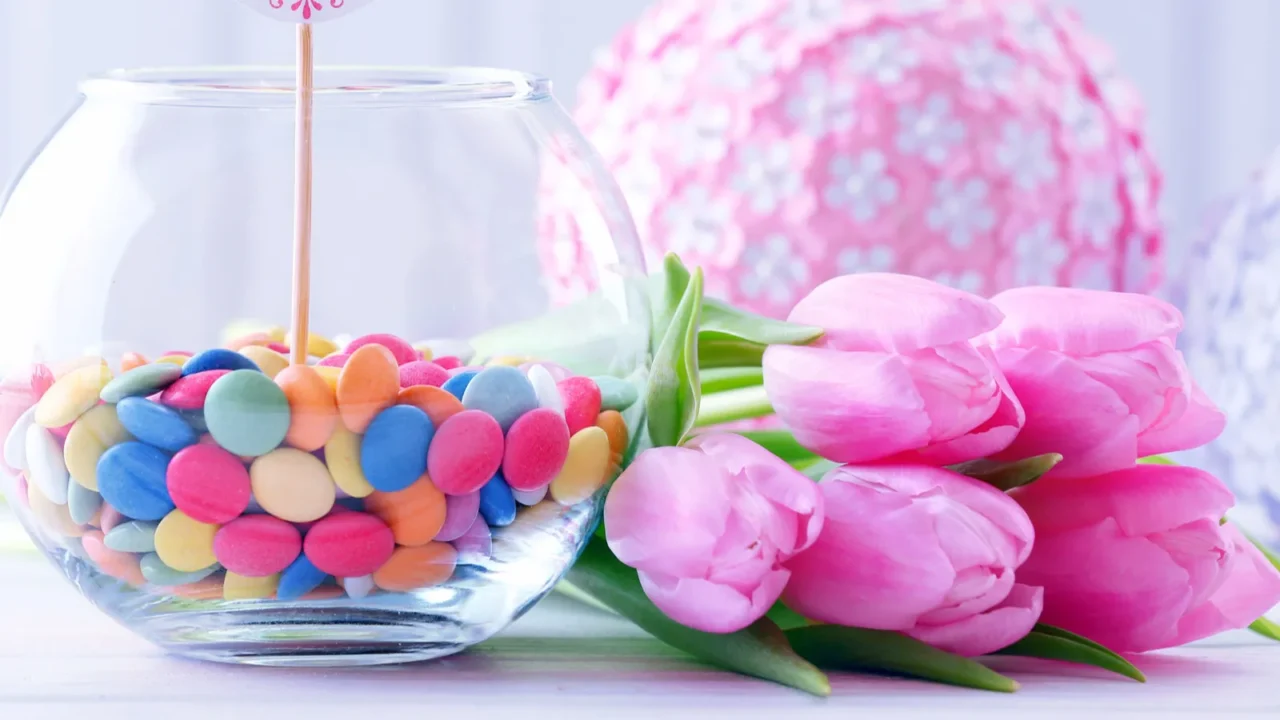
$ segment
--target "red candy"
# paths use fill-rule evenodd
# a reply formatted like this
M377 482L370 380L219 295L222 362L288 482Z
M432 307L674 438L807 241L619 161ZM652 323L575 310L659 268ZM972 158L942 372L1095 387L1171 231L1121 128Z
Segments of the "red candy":
M565 419L571 436L585 428L594 426L601 409L602 398L598 385L588 377L576 376L560 381L557 385L565 405Z
M180 378L162 392L159 398L161 403L170 407L183 410L197 410L203 408L205 400L210 388L215 381L231 371L226 369L216 369L196 373Z
M222 524L232 521L243 513L249 505L251 493L251 482L249 472L238 457L215 445L209 444L196 444L179 451L170 461L166 474L167 489L175 505L194 520L210 524Z
M491 479L502 464L504 445L501 427L492 416L480 410L465 410L450 417L437 430L428 450L428 476L441 491L450 495L462 495L476 491Z
M360 512L351 512L330 515L316 522L306 535L304 550L306 557L320 570L336 577L360 577L371 574L385 563L396 549L392 532L388 526L375 516Z
M283 571L298 557L302 547L301 534L292 524L269 515L247 515L234 520L217 531L214 537L214 554L218 561L230 572L247 577L265 577Z
M391 352L399 366L421 360L421 354L407 342L393 335L387 334L371 334L354 339L344 348L343 352L349 354L361 347L372 344L381 345Z
M446 370L451 370L459 368L462 366L462 362L458 357L452 356L444 356L437 358L433 358L432 362L445 369Z
M539 489L549 484L561 470L567 457L570 437L564 418L557 411L547 408L540 408L524 414L514 422L507 432L502 469L504 478L511 489L523 491Z
M327 367L344 367L351 354L339 352L326 356L317 363L318 366Z
M405 388L415 386L441 386L450 377L448 371L435 363L428 361L419 360L399 365L399 371L400 387Z

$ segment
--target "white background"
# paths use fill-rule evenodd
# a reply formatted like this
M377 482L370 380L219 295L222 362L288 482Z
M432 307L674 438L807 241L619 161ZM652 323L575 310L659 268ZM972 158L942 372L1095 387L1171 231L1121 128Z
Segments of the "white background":
M1148 103L1150 138L1167 176L1163 208L1175 249L1195 234L1217 200L1242 184L1280 138L1280 108L1274 73L1280 61L1280 0L1071 0L1091 29L1114 47L1122 70L1134 80ZM84 75L112 67L206 63L290 63L293 41L289 25L261 18L232 0L0 0L0 182L9 182L41 140L75 100L75 82ZM543 72L555 81L563 103L571 106L575 85L591 62L591 53L639 13L649 0L377 0L370 7L322 28L317 49L319 62L386 64L483 64Z

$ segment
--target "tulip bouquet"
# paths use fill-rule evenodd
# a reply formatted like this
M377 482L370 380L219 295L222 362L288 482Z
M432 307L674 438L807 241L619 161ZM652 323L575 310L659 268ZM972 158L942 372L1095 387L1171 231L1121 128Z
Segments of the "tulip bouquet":
M1181 320L1173 306L1142 295L1043 287L1010 290L988 300L920 278L889 274L848 275L828 281L798 303L785 323L751 315L703 296L700 270L688 271L671 255L654 294L654 364L649 383L646 425L605 498L603 523L561 588L628 618L654 636L713 664L819 694L830 692L824 668L889 673L997 691L1013 691L1017 684L973 659L995 653L1090 664L1142 681L1142 673L1121 655L1183 644L1243 626L1280 640L1278 628L1261 616L1280 601L1279 566L1225 519L1234 498L1218 479L1198 469L1173 465L1160 454L1202 445L1221 432L1226 419L1194 382L1174 345ZM741 429L740 421L775 415L777 429Z

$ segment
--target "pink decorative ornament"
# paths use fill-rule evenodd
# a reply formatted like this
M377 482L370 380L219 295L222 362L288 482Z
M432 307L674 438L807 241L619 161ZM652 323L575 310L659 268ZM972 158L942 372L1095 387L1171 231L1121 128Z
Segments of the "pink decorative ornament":
M373 2L373 0L239 0L244 4L269 17L284 21L296 23L314 23L336 19Z
M1144 142L1137 98L1114 72L1108 53L1082 31L1075 16L1042 0L659 0L613 43L582 86L576 120L610 167L630 205L651 269L668 250L703 268L709 293L761 313L781 317L809 290L835 275L866 271L903 271L984 295L1019 285L1064 284L1102 289L1152 290L1158 281L1162 236L1155 209L1160 178ZM566 303L594 288L587 252L593 230L577 225L553 188L576 180L549 176L540 229L542 262L560 282L551 292Z

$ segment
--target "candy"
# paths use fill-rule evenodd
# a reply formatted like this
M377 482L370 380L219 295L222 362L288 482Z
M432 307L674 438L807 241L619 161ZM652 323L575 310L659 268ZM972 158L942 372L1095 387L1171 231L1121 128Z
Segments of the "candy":
M539 408L525 414L512 425L506 436L503 464L503 474L511 488L524 491L546 486L557 475L564 463L568 452L570 435L564 417L559 413L549 408Z
M53 368L53 372L55 380L59 379L77 370L93 367L109 368L109 365L105 359L96 355L85 355L71 361L57 365Z
M557 384L564 402L565 417L570 435L574 435L584 428L594 426L601 409L601 392L599 386L590 378L576 376L564 380Z
M472 525L479 514L480 493L476 492L460 495L449 495L445 496L446 507L444 521L434 540L440 542L450 542L462 536Z
M460 358L451 356L436 356L431 360L441 367L447 370L452 371L461 367L463 362Z
M524 506L533 506L543 501L548 493L549 488L545 485L533 490L522 491L512 489L513 496L517 503Z
M449 378L448 371L436 364L428 361L415 361L399 366L399 381L402 388L424 385L431 386L442 386Z
M629 444L629 433L621 413L615 410L606 410L601 413L597 420L597 426L604 430L608 436L613 465L619 464Z
M460 537L452 543L457 551L459 563L482 563L490 559L492 548L492 537L491 532L483 517L477 517L470 528Z
M429 477L423 476L407 488L394 492L375 492L365 499L366 511L376 516L390 528L396 543L405 546L423 545L437 537L446 521L447 513L446 496L437 488Z
M336 343L329 339L314 333L308 333L306 346L308 355L312 357L323 357L339 351L339 347ZM291 334L286 334L281 338L276 338L291 347L295 345Z
M69 424L98 402L100 393L112 378L110 369L103 364L94 364L73 370L56 381L37 403L34 418L36 424L46 428L56 428Z
M96 491L88 489L78 483L70 482L68 488L68 511L72 521L80 525L86 525L96 516L102 505L101 497Z
M429 386L414 386L402 389L397 396L397 403L401 405L411 405L424 411L428 416L434 427L439 428L447 419L464 410L461 401L452 394L439 387Z
M328 574L340 577L358 577L371 574L379 568L392 554L395 544L392 532L378 517L364 513L352 512L333 515L317 522L307 534L304 545L304 550L307 557L316 567Z
M375 490L365 476L361 467L361 436L354 433L338 422L332 435L324 447L325 462L334 483L345 494L354 498L364 498Z
M449 338L435 338L414 343L413 347L424 353L424 359L430 359L442 357L453 357L460 362L468 361L475 355L475 351L469 343L464 340Z
M28 483L26 496L28 508L39 524L49 532L55 535L66 537L79 537L86 531L71 518L68 506L64 504L57 504L48 499L35 483Z
M406 592L443 583L452 576L457 562L457 552L449 543L433 542L417 547L397 547L391 557L373 575L374 583L382 590L393 592Z
M339 411L343 422L352 432L363 433L375 416L385 408L395 404L400 389L398 365L390 351L380 345L362 346L354 351L344 367L338 381L337 398Z
M127 397L146 397L161 391L173 384L182 374L181 368L169 363L154 363L132 368L111 380L100 390L99 397L103 402L116 403Z
M202 372L219 369L232 371L239 370L246 370L260 372L260 368L250 359L236 351L224 348L212 348L193 356L183 365L182 372L183 376L187 376Z
M245 515L217 529L213 539L212 549L217 561L230 572L247 577L264 577L274 575L284 570L298 557L302 547L301 533L288 522L266 515Z
M254 331L227 341L223 344L228 350L239 351L247 347L258 346L265 346L274 341L269 333L261 331Z
M129 521L114 525L109 529L104 528L105 535L104 542L107 547L120 552L143 553L153 552L155 548L155 535L158 524L153 522Z
M82 547L91 560L105 573L110 576L134 586L144 585L146 581L141 571L138 556L131 553L118 552L105 546L102 533L97 530L91 530L84 533L81 539Z
M141 573L147 582L156 586L169 587L198 583L211 575L220 568L216 563L204 568L190 572L182 572L166 565L157 553L149 552L141 557L140 564ZM221 595L220 589L213 597Z
M476 375L466 387L462 398L463 406L469 410L481 410L493 416L504 433L522 415L539 407L538 398L531 383L524 373L514 367L504 366L487 367Z
M317 363L317 367L325 367L340 368L344 367L351 357L348 353L335 353L324 357Z
M119 421L116 406L106 404L93 407L78 419L72 426L63 445L64 461L73 481L90 490L98 490L97 465L103 453L110 447L134 439Z
M196 582L174 586L161 586L166 594L187 599L200 600L215 600L224 598L224 576L212 575Z
M341 372L341 367L333 367L317 365L312 367L316 371L328 386L335 397L335 412L336 410L336 399L337 385Z
M216 381L232 371L225 369L216 369L187 375L178 380L164 390L159 399L162 404L176 409L190 411L201 410L205 404L209 390Z
M550 486L550 496L562 505L572 505L587 499L604 485L611 460L611 454L608 436L604 430L594 425L580 431L570 438L568 455L563 467Z
M292 522L309 522L324 517L333 506L336 498L335 485L325 464L308 452L286 447L275 450L256 459L250 467L251 484L253 497L265 511L278 518Z
M350 598L355 599L361 599L371 594L376 586L372 575L365 575L365 576L345 578L341 581L342 586Z
M283 600L292 600L300 598L320 586L329 575L320 570L304 555L300 555L280 575L277 591L277 598Z
M249 577L238 574L228 570L224 576L222 598L229 601L240 600L267 599L272 597L275 593L279 579L278 575L271 575L260 577Z
M28 427L26 435L25 451L28 468L27 478L31 484L40 488L41 492L51 501L60 505L66 504L68 496L69 474L64 462L62 448L50 431L36 423Z
M277 342L271 342L264 346L265 347L285 357L289 357L291 352L291 348L283 343Z
M190 355L179 353L170 353L162 355L156 359L155 364L170 364L177 365L181 369L189 359Z
M362 347L375 344L386 348L394 357L398 365L403 365L420 360L420 354L407 342L393 335L387 334L372 334L353 339L342 351L350 354Z
M132 352L127 352L122 355L120 363L121 371L127 372L150 363L143 354Z
M446 391L453 395L461 401L469 384L475 378L479 371L473 370L466 370L450 377L441 387Z
M107 533L128 520L116 508L104 503L102 510L99 517L99 528L105 533Z
M324 447L332 435L339 419L334 391L315 368L305 365L290 365L275 375L275 382L283 391L288 401L290 412L290 426L285 438L286 443L298 449L313 451Z
M200 522L177 508L168 514L158 525L154 536L155 552L163 563L169 567L180 572L194 572L202 570L218 562L214 552L214 538L219 529L217 525Z
M122 400L115 406L119 423L138 440L167 451L174 452L195 444L200 436L177 411L143 398L129 397Z
M464 494L476 491L497 472L502 462L503 450L502 430L494 418L480 410L466 410L449 418L437 430L427 455L427 471L434 484L447 494Z
M596 376L591 378L598 386L601 394L601 407L605 410L611 410L622 411L627 409L639 399L639 392L635 385L624 380L610 376Z
M485 366L497 366L518 367L524 363L528 362L529 358L522 356L496 356L489 359L485 362Z
M240 349L239 353L247 358L270 378L274 378L280 371L289 366L290 362L286 356L268 347L256 345L251 345Z
M208 426L204 416L203 410L184 410L178 412L188 424L199 433L208 433Z
M203 523L222 524L235 519L247 509L251 495L250 475L238 457L215 445L197 444L186 448L177 453L169 463L166 475L166 486L170 497L178 509L195 520Z
M530 367L526 373L529 380L534 389L538 402L538 407L553 410L562 415L564 411L564 402L561 396L555 379L549 370L543 366L535 364Z
M479 490L480 500L479 509L487 524L492 527L503 527L512 523L516 515L516 503L511 490L501 474L497 474Z
M141 442L130 441L113 446L104 452L97 466L98 489L105 501L125 515L136 520L160 520L175 507L168 493L165 478L170 456L158 449Z
M409 405L394 405L380 412L369 425L363 438L360 451L361 467L365 478L377 490L387 492L403 490L413 484L426 470L429 445L435 432L433 425L424 411Z
M33 406L21 413L9 431L4 444L3 453L4 462L14 469L26 469L28 465L26 449L26 439L28 431L34 424L35 407Z
M257 456L270 452L284 440L290 425L289 403L284 393L274 381L259 372L244 370L236 370L218 379L209 390L203 411L210 432L219 445L238 456Z

